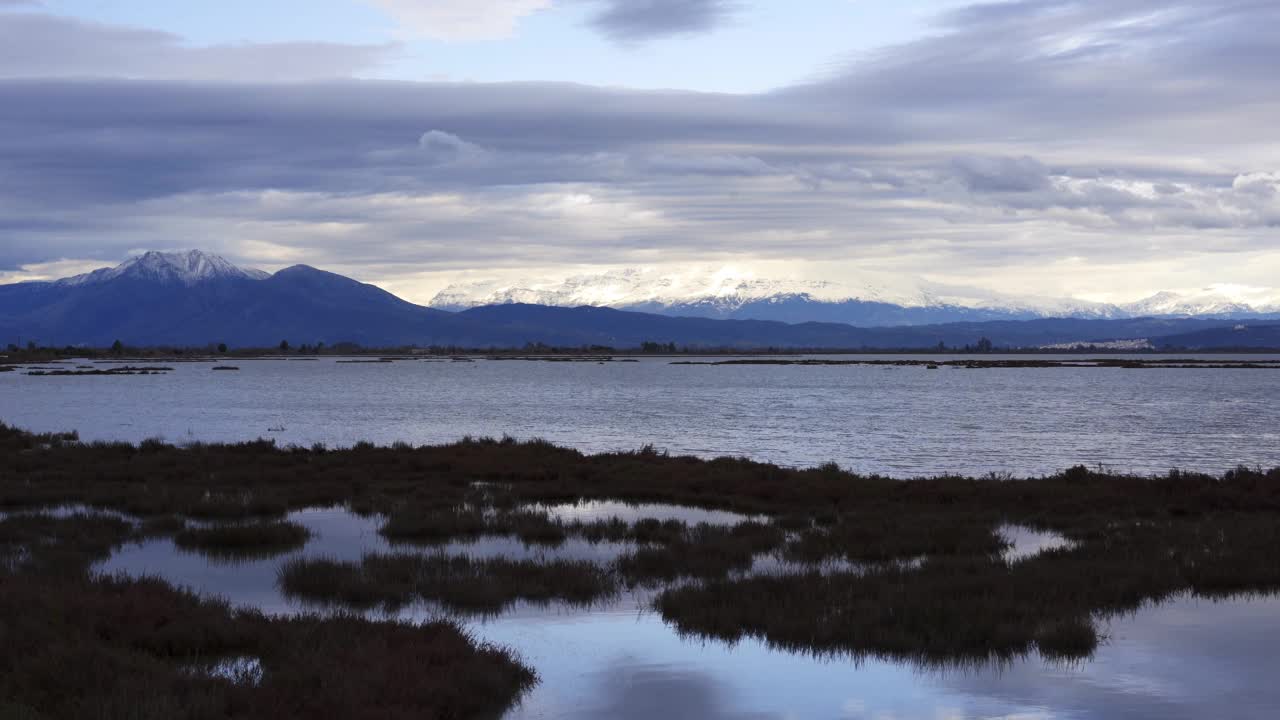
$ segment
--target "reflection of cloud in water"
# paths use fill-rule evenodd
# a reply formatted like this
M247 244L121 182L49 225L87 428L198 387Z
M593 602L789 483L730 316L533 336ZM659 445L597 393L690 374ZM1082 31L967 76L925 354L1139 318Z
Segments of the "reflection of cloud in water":
M1003 557L1010 562L1015 562L1031 558L1045 551L1072 547L1073 543L1059 534L1018 525L1004 525L997 529L997 533L1012 545L1003 553Z
M710 525L729 526L750 520L767 521L767 517L760 515L745 515L733 512L659 503L632 503L617 501L592 500L575 503L548 504L534 504L525 507L529 510L545 512L553 518L565 521L589 521L618 519L630 523L646 519L653 519L661 521L676 520L691 524L705 523Z
M939 683L969 694L998 698L1012 703L1052 707L1057 715L1085 718L1125 717L1170 720L1228 717L1244 720L1271 720L1280 708L1280 683L1275 682L1276 647L1280 647L1280 598L1235 599L1219 602L1186 597L1161 606L1145 608L1133 616L1117 618L1101 629L1111 637L1092 661L1077 667L1061 667L1039 662L1018 663L1003 673L946 674Z
M586 708L566 716L578 720L770 720L784 717L776 714L743 712L729 709L730 701L727 691L710 674L676 666L660 665L640 665L620 662L598 673L595 678L597 698Z

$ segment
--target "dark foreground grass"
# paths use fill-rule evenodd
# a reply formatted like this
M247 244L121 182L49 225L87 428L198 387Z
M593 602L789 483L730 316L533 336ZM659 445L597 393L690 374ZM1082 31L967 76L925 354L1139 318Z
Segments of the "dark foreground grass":
M621 557L617 563L618 571L630 584L650 584L656 581L672 581L683 578L711 579L750 569L755 556L775 551L783 545L786 536L782 529L772 524L748 521L729 527L724 527L702 524L689 527L681 534L656 547L643 547Z
M574 605L587 605L616 593L615 580L607 571L592 563L581 561L517 561L506 559L474 559L464 556L405 554L368 554L358 563L342 562L330 559L297 559L286 562L280 571L279 585L287 595L311 601L365 608L378 607L393 610L417 601L436 602L451 610L467 613L496 614L520 600L541 603L560 601Z
M571 538L578 537L592 543L608 542L628 542L640 544L671 544L686 539L691 531L685 522L674 520L641 519L631 523L614 518L587 521L577 520L567 521L552 517L543 510L501 508L496 510L473 502L465 505L440 508L402 508L393 513L381 527L380 533L394 543L426 546L439 545L458 540L473 540L483 536L513 536L529 546L559 547ZM515 503L510 498L502 499L491 490L484 492L484 504L499 502L510 506Z
M752 635L792 650L827 650L913 660L931 664L1008 659L1036 650L1047 657L1072 659L1090 656L1100 640L1092 621L1098 613L1123 613L1189 591L1204 597L1223 597L1238 593L1280 591L1280 562L1273 551L1280 539L1280 527L1273 519L1209 516L1191 520L1170 520L1123 529L1112 541L1050 551L1013 564L993 555L930 558L918 567L882 566L863 573L811 574L785 578L759 577L676 588L661 594L656 606L683 631L733 640ZM821 607L819 618L810 614Z
M174 542L180 548L201 553L215 558L232 559L246 559L271 557L302 548L312 536L305 527L295 523L282 521L253 523L223 524L184 529L174 534Z
M504 649L475 643L453 622L435 622L416 626L346 617L279 619L228 607L222 601L203 599L158 580L91 576L88 565L122 543L138 539L136 527L119 519L82 515L61 518L24 516L0 520L0 592L0 717L9 718L257 719L304 718L497 718L537 679ZM221 659L246 657L260 663L261 676L225 679L209 672Z
M152 517L180 516L232 520L279 518L290 510L339 504L388 518L381 532L391 540L428 546L497 532L551 547L569 538L636 543L616 564L600 568L453 560L395 554L353 563L314 562L288 567L280 579L302 596L363 606L428 600L471 611L500 608L515 599L578 601L620 584L655 583L664 586L655 606L684 632L726 639L754 636L781 647L808 652L879 655L929 662L977 662L1035 652L1062 659L1087 657L1099 641L1095 621L1182 593L1216 596L1280 590L1280 470L1236 469L1217 476L1176 471L1157 477L1116 475L1076 467L1055 475L1032 479L940 477L909 481L851 474L833 465L795 470L737 459L701 460L646 451L589 456L542 442L471 440L440 447L279 448L268 442L229 445L83 444L63 435L34 435L0 426L0 509L79 503ZM770 517L725 528L647 521L563 522L527 508L539 504L607 499L686 505ZM1061 533L1072 546L1013 563L1004 561L998 528L1006 522ZM843 559L865 566L861 572L824 566L786 576L751 577L752 560L769 552L807 565ZM9 552L10 564L31 562L22 552ZM70 563L66 556L40 560L55 565Z
M380 530L380 534L395 543L426 545L437 545L456 540L471 540L488 535L514 535L526 544L556 547L563 544L571 535L576 534L577 525L552 519L544 512L505 508L500 510L478 505L473 502L465 505L437 508L405 507L391 514ZM483 495L487 504L495 500L490 492Z

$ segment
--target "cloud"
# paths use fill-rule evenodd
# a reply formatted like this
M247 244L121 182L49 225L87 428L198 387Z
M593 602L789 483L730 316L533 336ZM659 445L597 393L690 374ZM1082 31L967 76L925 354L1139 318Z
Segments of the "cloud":
M477 41L501 39L513 35L520 20L536 12L552 8L555 0L365 0L395 19L405 34L447 41ZM718 27L731 18L737 9L737 0L560 0L564 2L596 5L588 25L616 41L627 43L642 42L666 36L709 31Z
M1280 637L1274 618L1280 606L1274 598L1220 598L1213 600L1182 597L1157 605L1145 606L1134 613L1110 619L1109 640L1089 663L1065 673L1059 663L1029 660L988 672L957 672L938 675L938 681L946 688L967 698L991 698L1022 707L1051 707L1068 717L1156 717L1168 720L1192 720L1220 715L1228 705L1232 716L1245 720L1262 720L1273 716L1280 692L1266 666ZM1232 677L1230 691L1222 686L1220 677Z
M1264 200L1274 198L1280 195L1280 172L1257 172L1238 175L1232 182L1232 189L1240 194L1256 197Z
M1009 2L973 4L943 15L936 34L873 54L819 81L780 93L837 108L889 106L913 133L1047 143L1099 132L1103 142L1119 135L1157 146L1174 135L1230 142L1265 139L1264 116L1277 108L1277 90L1266 69L1280 63L1280 48L1267 29L1280 22L1280 5L1260 0L1118 0L1102 3L1079 0L1017 0ZM1214 133L1213 122L1234 127L1234 138Z
M552 6L552 0L366 0L395 18L406 32L412 35L447 41L468 41L500 39L512 35L520 18Z
M438 130L430 130L419 137L418 146L422 155L431 164L448 164L468 161L480 158L486 155L484 149L477 145L465 141L453 134Z
M1024 156L1019 158L997 157L969 157L956 158L951 162L958 178L967 189L977 192L1028 192L1049 187L1049 173L1047 167L1033 158Z
M663 717L686 717L710 720L780 720L783 716L778 713L740 711L733 709L728 692L713 676L685 669L669 670L619 662L606 667L591 678L594 686L589 692L597 706L571 713L566 717L578 719L606 717L621 720L636 720Z
M1267 68L1280 65L1280 49L1263 29L1280 23L1280 6L1258 0L1076 2L1072 0L1024 0L975 6L947 15L930 37L865 56L816 81L760 95L641 91L550 83L394 83L350 80L245 84L243 63L232 48L190 48L171 36L45 18L56 30L0 12L23 56L0 71L25 77L0 83L0 271L62 257L112 260L143 245L207 246L245 261L288 256L384 282L480 267L512 272L528 267L726 260L747 266L803 257L832 271L847 266L926 274L932 279L1018 292L1106 294L1121 286L1137 293L1222 282L1268 287L1280 271L1273 233L1280 224L1280 148L1273 140L1280 90ZM321 52L332 70L382 56L341 45ZM116 79L68 79L94 68Z
M779 169L773 167L759 158L750 156L708 153L682 154L657 152L650 154L638 154L627 159L631 167L640 173L675 175L697 175L739 177L746 177L779 174Z
M731 19L738 8L738 3L730 0L598 0L602 6L591 19L590 25L614 40L626 43L639 42L672 35L705 32L719 27Z
M95 269L102 267L102 263L91 260L58 259L46 262L24 265L14 271L4 272L0 271L0 284L35 281L50 281L89 272ZM4 5L4 0L0 0L0 6Z
M290 82L350 76L379 65L395 48L390 45L355 45L314 42L197 46L186 45L179 36L159 31L102 24L38 13L0 13L0 77L18 78L29 77L106 77L147 79L226 80L246 82Z

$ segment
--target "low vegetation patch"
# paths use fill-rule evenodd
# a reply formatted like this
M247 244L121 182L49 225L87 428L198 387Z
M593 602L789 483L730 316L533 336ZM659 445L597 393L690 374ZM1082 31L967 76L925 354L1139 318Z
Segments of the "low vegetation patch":
M588 605L617 592L615 582L610 574L595 564L582 561L515 561L507 559L478 559L440 554L369 554L357 563L323 559L297 559L286 562L280 571L279 584L287 595L306 600L357 607L378 607L396 609L417 601L437 602L449 609L470 613L494 614L521 600L542 603L560 601L576 605Z
M23 515L0 519L0 717L72 719L91 717L166 720L177 717L202 719L347 718L496 718L534 684L537 676L505 649L476 643L452 622L432 622L418 626L348 617L279 619L229 607L222 601L202 598L157 580L93 576L88 567L120 544L141 539L139 527L122 519L85 514L62 517ZM213 673L226 660L247 657L257 660L253 677Z
M270 557L302 548L310 538L310 532L303 526L290 522L263 522L251 523L223 524L183 529L175 534L174 541L178 547L199 552L213 557L230 558L249 558Z

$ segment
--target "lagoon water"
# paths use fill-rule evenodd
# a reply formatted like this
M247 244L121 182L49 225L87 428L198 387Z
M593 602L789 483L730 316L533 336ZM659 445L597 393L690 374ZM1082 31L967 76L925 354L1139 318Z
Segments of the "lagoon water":
M236 359L239 372L213 372L211 363L177 363L170 374L142 376L32 377L21 371L0 374L0 420L38 431L77 430L85 440L235 441L269 437L285 444L442 443L468 436L540 437L591 452L637 449L647 443L676 454L739 455L786 465L807 466L833 461L849 469L907 477L943 473L1049 474L1076 464L1139 472L1163 472L1175 467L1219 473L1238 464L1280 466L1280 370L1042 368L973 370L867 366L674 366L668 358L642 358L638 362L402 361L391 363L344 363L326 357L318 361Z
M0 374L0 420L39 431L77 430L86 440L161 437L174 442L274 438L281 443L346 445L357 441L439 443L470 435L541 437L588 451L636 448L648 443L677 454L742 455L791 466L834 461L848 468L907 477L947 472L1038 474L1082 463L1129 471L1161 472L1175 466L1219 472L1237 464L1280 465L1280 370L1044 368L931 371L921 367L680 366L658 357L632 363L450 362L341 363L334 361L237 360L239 372L213 372L211 363L176 363L172 374L141 376L34 377L18 372ZM886 660L817 657L772 649L756 639L732 644L679 635L649 608L650 594L639 590L591 609L521 605L492 618L459 617L478 638L512 647L540 674L541 682L506 720L663 718L669 720L949 719L1272 718L1280 704L1280 687L1272 678L1276 646L1280 646L1280 598L1248 597L1216 602L1187 597L1103 621L1109 638L1090 661L1062 666L1034 656L995 668L921 668ZM291 556L348 558L389 547L376 532L380 521L333 508L293 513L314 535L305 548L277 558L230 563L184 552L165 539L124 547L97 568L102 571L156 576L274 614L314 610L280 594L276 571ZM448 545L445 552L486 556L569 556L606 564L628 548L623 544L573 541L553 550L526 547L512 537ZM742 518L723 513L655 506L592 503L543 509L561 517L678 517L694 522L731 523ZM1062 539L1009 527L1011 561L1062 544ZM396 616L414 622L440 611L417 606Z
M494 618L459 617L477 638L514 648L540 674L540 684L507 715L507 720L617 720L661 718L668 720L961 720L981 718L1098 720L1105 718L1195 719L1217 717L1248 720L1272 718L1280 702L1280 687L1273 680L1275 646L1280 643L1280 598L1244 598L1215 602L1188 597L1102 621L1108 638L1092 660L1064 666L1034 656L1003 665L973 668L922 668L885 660L818 657L775 650L754 639L734 644L680 636L647 606L648 595L639 591L591 609L521 605ZM339 508L294 512L289 519L309 527L314 536L305 548L278 558L240 562L212 560L180 550L167 538L125 547L97 568L101 571L159 575L175 583L277 615L316 610L282 596L276 584L276 569L289 557L322 556L356 560L365 551L385 551L389 547L377 533L380 519L359 517ZM490 539L451 545L446 552L487 555L520 547L515 540ZM1014 532L1014 555L1022 557L1055 543L1034 533ZM569 544L551 554L599 560L598 552ZM435 611L417 608L393 616L406 622L433 617ZM650 507L628 515L646 517L668 511ZM617 508L585 507L595 517Z

